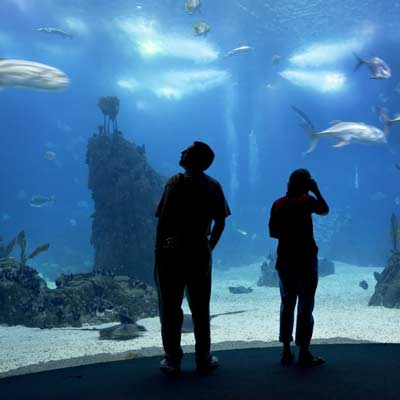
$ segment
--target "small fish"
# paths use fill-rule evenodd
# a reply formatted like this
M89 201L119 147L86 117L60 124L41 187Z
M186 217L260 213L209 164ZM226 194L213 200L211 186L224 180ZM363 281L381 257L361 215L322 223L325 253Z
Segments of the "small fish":
M276 54L272 56L271 61L272 65L276 66L277 65L281 62L282 58L283 57L277 54Z
M7 221L11 218L9 214L7 213L3 213L2 215L2 219L3 221Z
M237 54L244 53L248 52L254 49L253 47L245 45L235 48L231 50L226 53L226 57L229 57Z
M192 15L194 12L199 11L202 3L201 0L187 0L185 4L185 10L188 14Z
M67 38L72 39L73 37L72 35L62 30L57 28L47 27L43 27L41 28L37 28L36 31L46 33L60 36L64 38L64 39Z
M82 200L77 203L78 207L83 208L88 208L89 206L87 201Z
M206 36L210 31L211 30L209 25L205 22L197 22L192 25L194 32L196 36Z
M306 154L311 153L315 148L320 137L323 136L328 136L338 141L333 147L342 147L348 145L353 141L356 141L362 143L377 143L375 144L387 143L387 130L384 132L373 126L360 122L355 122L333 121L331 126L325 130L317 132L312 123L306 114L297 108L293 106L291 107L300 118L302 122L301 126L308 132L311 138L311 143L309 148L306 152Z
M359 178L358 165L355 165L355 169L354 184L354 189L357 190L359 189Z
M69 79L63 72L51 66L35 62L25 60L21 60L0 58L0 89L15 87L22 88L51 91L65 89L69 84Z
M239 228L237 228L236 231L237 232L242 235L245 236L249 235L248 234L247 232Z
M369 69L370 73L370 79L387 79L391 77L391 70L389 66L381 59L377 57L372 58L367 60L361 58L355 53L353 53L357 60L357 64L354 70L358 70L364 63Z
M48 197L46 196L36 195L34 196L33 196L29 203L31 207L42 207L44 206L55 202L55 200L54 196Z
M77 221L74 219L70 219L69 222L72 227L78 226L77 225Z
M45 155L45 159L50 160L54 160L56 157L56 153L52 151L46 151Z

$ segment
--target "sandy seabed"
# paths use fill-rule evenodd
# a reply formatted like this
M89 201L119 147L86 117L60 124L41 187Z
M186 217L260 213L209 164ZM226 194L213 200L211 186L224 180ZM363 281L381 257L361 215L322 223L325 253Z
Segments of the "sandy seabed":
M84 331L66 328L56 329L42 329L19 326L0 326L0 377L68 366L162 354L159 318L149 318L137 321L148 329L143 337L126 341L110 341L98 339L98 332ZM336 274L319 279L314 315L315 323L313 339L317 343L347 342L351 340L387 343L400 343L400 309L389 309L382 307L369 307L368 302L373 293L375 284L373 272L382 270L362 267L336 262ZM212 314L243 310L247 311L239 314L219 316L211 320L213 349L237 348L276 345L278 336L280 299L278 288L257 287L256 283L260 275L260 263L252 265L222 270L216 268L213 273L213 288L211 306ZM182 334L182 344L185 351L193 351L194 338L192 333ZM239 295L230 293L227 287L240 285L254 288L253 292ZM366 280L370 287L366 290L361 289L358 283L362 280ZM114 324L104 324L96 327L106 327ZM184 310L188 313L188 307L184 303Z

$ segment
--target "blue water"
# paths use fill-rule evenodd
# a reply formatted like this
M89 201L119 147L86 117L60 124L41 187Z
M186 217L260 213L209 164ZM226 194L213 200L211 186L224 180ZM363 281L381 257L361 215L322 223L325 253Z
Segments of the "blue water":
M3 0L0 4L0 57L35 61L53 66L67 74L71 82L66 90L55 92L10 88L0 91L1 132L0 137L0 232L6 240L25 228L29 247L50 241L51 249L35 260L39 269L42 263L56 264L55 270L89 270L93 259L90 241L92 202L87 185L86 142L103 120L96 103L101 96L114 95L120 98L119 126L125 137L140 145L145 143L149 163L166 177L177 172L180 152L194 140L204 140L215 149L216 159L209 173L222 183L232 211L225 233L214 259L228 265L253 262L275 248L276 243L268 237L267 225L270 206L275 199L285 193L288 176L292 170L301 167L309 168L334 213L324 221L315 220L321 256L363 265L382 266L390 251L389 223L391 214L399 211L400 195L397 185L400 175L394 164L399 162L400 126L392 127L388 143L383 145L353 143L343 148L332 148L333 140L323 137L312 154L304 155L310 140L289 105L295 105L307 113L317 129L326 129L332 120L360 121L383 128L373 106L385 107L391 116L400 111L398 91L400 60L398 55L400 2L378 1L312 1L204 0L200 13L186 15L183 1L23 0ZM332 71L345 79L342 87L324 91L316 79L297 85L281 76L288 70L311 74ZM379 56L391 66L393 76L386 80L370 80L366 66L354 73L355 61L352 50L364 57ZM36 194L56 197L55 204L40 208L30 207L29 200ZM198 20L205 20L212 27L207 37L194 37L191 25ZM35 31L40 27L56 27L71 33L74 38L68 39ZM224 58L225 52L242 45L253 46L250 52ZM307 51L308 65L299 65L294 57ZM51 150L57 154L54 160L44 159L45 152ZM275 53L283 57L277 66L271 60ZM321 58L315 62L316 46L322 47Z

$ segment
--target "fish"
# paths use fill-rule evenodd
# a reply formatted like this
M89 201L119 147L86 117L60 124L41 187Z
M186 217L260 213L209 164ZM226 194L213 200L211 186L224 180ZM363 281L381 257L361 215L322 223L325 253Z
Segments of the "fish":
M369 68L370 74L370 79L387 79L391 77L391 68L387 65L385 61L377 57L374 57L368 60L360 58L357 54L353 52L353 54L357 60L357 63L354 69L355 71L359 69L364 64Z
M394 124L400 123L400 115L399 113L395 114L393 118L391 120L388 116L385 111L382 107L376 107L376 108L379 113L381 119L385 126L388 128L392 126Z
M355 169L354 184L354 189L358 190L359 188L359 176L358 165L355 165Z
M46 151L45 155L45 159L50 160L54 160L56 157L56 153L52 151Z
M248 234L247 232L239 228L237 228L236 231L237 232L243 236L247 236Z
M311 138L311 142L306 154L311 153L315 148L320 137L323 136L328 136L338 141L333 147L342 147L348 145L353 141L364 143L368 143L383 144L387 143L387 130L385 127L385 132L374 126L368 125L362 122L357 122L333 121L332 122L330 127L322 131L316 131L311 121L305 113L296 107L292 106L293 111L300 117L302 122L301 126L308 132Z
M55 200L54 196L48 197L46 196L36 195L32 197L29 203L31 207L42 207L44 206L55 202Z
M227 52L225 56L228 57L241 53L245 53L250 51L254 49L253 47L245 45L244 45L237 48L235 48Z
M183 333L189 333L194 332L194 328L192 318L193 317L189 314L184 314L184 316L181 331ZM210 316L210 320L217 317L225 315L229 315L240 314L245 312L248 310L240 310L242 311L224 312L226 313L211 314Z
M52 91L65 89L70 83L69 79L65 73L58 69L48 65L26 60L8 59L0 58L0 89L15 87L37 90L41 90Z
M71 39L73 38L72 34L70 34L58 28L46 27L40 27L42 28L37 28L36 31L46 33L60 36L64 38L64 39L67 38Z
M271 61L272 65L276 66L277 65L281 62L282 58L283 57L277 54L276 54L271 57Z
M70 219L69 222L72 227L73 227L77 226L77 222L76 219Z
M202 21L201 22L197 22L192 25L194 32L196 36L206 36L210 31L211 30L209 25L206 22Z
M190 15L197 11L200 11L200 8L202 4L201 0L187 0L185 3L185 11Z

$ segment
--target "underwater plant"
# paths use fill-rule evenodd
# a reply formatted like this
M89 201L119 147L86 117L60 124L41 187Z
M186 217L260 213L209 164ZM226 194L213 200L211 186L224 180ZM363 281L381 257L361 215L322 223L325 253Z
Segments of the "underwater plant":
M398 220L396 215L393 213L391 217L391 228L390 232L392 241L393 251L397 253L398 251L398 245L399 237L400 233Z
M18 234L17 239L18 244L20 247L20 265L22 269L24 268L28 259L32 259L42 252L47 251L49 247L49 243L46 243L39 246L28 256L26 256L26 242L25 233L23 230Z
M113 125L113 132L119 131L118 130L117 122L116 118L118 114L119 110L120 104L118 97L114 96L108 96L104 97L101 97L98 102L98 105L104 117L104 127L103 132L108 133L110 132L109 127L111 121ZM108 116L108 121L107 119Z
M26 252L26 244L25 232L22 230L19 234L10 241L6 247L1 245L2 239L0 235L0 266L6 266L18 264L22 270L26 265L27 259L32 259L42 252L47 251L49 247L49 243L46 243L39 246L31 253L27 257ZM14 248L16 243L18 243L20 250L20 260L19 262L10 256Z

